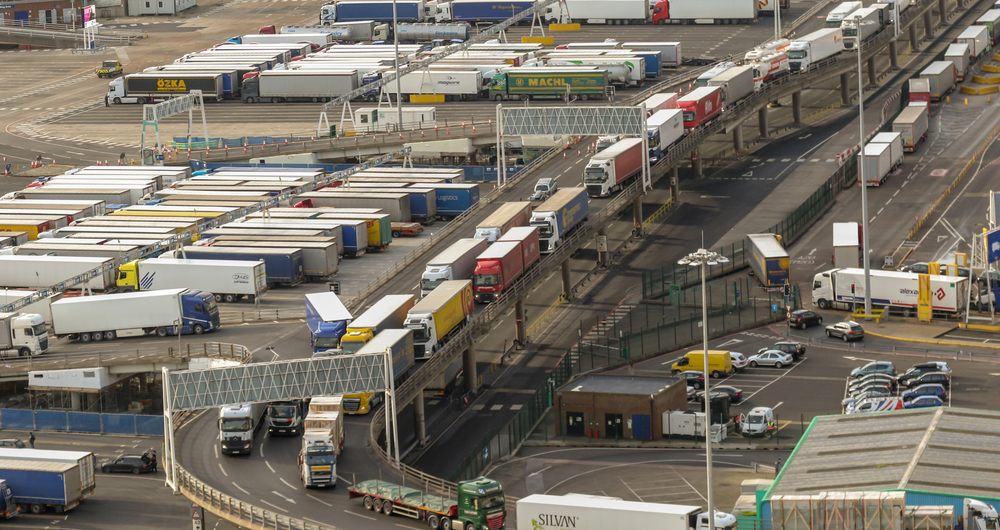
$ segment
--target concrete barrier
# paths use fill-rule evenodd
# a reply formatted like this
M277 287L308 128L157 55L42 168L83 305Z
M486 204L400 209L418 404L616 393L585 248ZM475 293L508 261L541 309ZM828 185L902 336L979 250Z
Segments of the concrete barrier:
M412 103L443 103L445 100L445 96L442 94L413 94L409 96L409 101Z
M1000 86L996 85L991 86L987 86L979 88L977 87L970 87L966 86L960 87L961 92L965 94L978 95L982 95L992 93L996 93L1000 92Z
M556 32L563 31L561 32L570 31L581 31L581 24L577 23L570 24L549 24L549 31Z
M552 45L554 44L552 36L542 37L533 37L527 36L521 38L521 43L534 43L546 45Z

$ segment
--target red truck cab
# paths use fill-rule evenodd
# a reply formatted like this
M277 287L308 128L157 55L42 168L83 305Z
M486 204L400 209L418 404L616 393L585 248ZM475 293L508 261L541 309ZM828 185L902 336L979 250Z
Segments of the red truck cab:
M718 116L722 111L722 92L720 87L699 87L677 100L677 107L683 111L684 128L687 134Z
M514 241L498 242L491 246L478 257L473 277L473 288L475 301L481 303L488 303L493 301L524 272L520 242Z
M669 1L664 0L654 4L651 14L651 22L654 24L666 24L669 20Z

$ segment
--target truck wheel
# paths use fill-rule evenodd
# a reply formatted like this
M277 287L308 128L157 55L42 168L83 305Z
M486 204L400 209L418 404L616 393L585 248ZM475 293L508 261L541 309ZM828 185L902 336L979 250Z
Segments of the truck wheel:
M200 335L204 333L204 327L200 324L195 324L192 329L193 333L196 335Z
M104 334L103 332L94 332L92 335L92 341L95 342L99 342L103 340Z
M42 513L45 511L45 507L41 504L31 504L29 509L32 514L36 514L37 515Z
M157 336L162 338L168 336L168 330L164 327L158 327L155 332Z
M278 103L280 101L279 98L271 98L271 103Z
M218 294L215 294L214 297L217 303L222 301L222 295Z
M374 504L372 497L366 495L363 499L363 505L365 509L369 510L373 510Z
M387 501L383 503L383 507L382 511L385 515L389 516L392 515L393 510L393 506L392 502Z
M137 97L137 103L141 105L146 103L147 99L143 97L139 97L138 99Z
M18 354L21 357L30 356L31 352L30 348L24 347L23 347L19 349Z
M447 517L443 517L441 521L441 529L444 530L451 530L452 528L452 522L450 518Z
M494 100L499 102L503 100L503 96L499 94L497 94L494 98Z
M232 303L236 301L236 295L232 294L225 294L224 297L225 302L230 303Z
M398 238L401 236L401 232L397 230L393 230L395 231L392 231L392 237L394 238Z
M115 97L113 100L114 103L117 104L121 104L121 99L119 97Z
M523 94L520 96L520 100L523 101L528 101L530 98L531 97L527 94Z
M440 526L440 520L437 515L431 515L428 517L427 522L429 527L433 530L438 530Z
M104 335L103 339L109 341L117 339L116 338L116 332L112 330L113 331L105 331L103 335Z
M84 343L89 343L91 340L91 335L88 333L84 333L79 335L79 340Z
M465 530L476 530L475 524L471 522L467 522L465 526Z
M373 500L373 511L377 513L381 512L382 510L383 500L381 499L377 499L377 498Z

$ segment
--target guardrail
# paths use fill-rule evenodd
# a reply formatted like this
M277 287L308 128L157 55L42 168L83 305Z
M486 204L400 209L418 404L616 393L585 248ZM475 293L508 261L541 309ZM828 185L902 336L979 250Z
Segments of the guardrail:
M140 349L125 351L103 352L64 352L60 354L45 354L25 357L9 356L0 357L4 365L3 376L7 376L13 373L26 373L30 371L72 368L85 368L180 360L201 357L228 359L244 363L252 362L252 352L242 345L226 343L208 342L181 344L181 351L172 346L162 348Z
M82 32L83 28L82 25L75 25L63 23L45 23L33 20L0 19L0 27L26 28L29 29L39 29L64 32ZM114 33L118 36L134 37L137 38L143 34L138 31L115 29Z
M49 30L30 28L25 28L6 26L0 26L0 34L15 35L20 35L28 37L37 37L57 39L66 39L75 41L84 42L84 37L83 33L64 32ZM122 44L130 45L134 43L135 37L119 36L95 35L95 42L105 43Z

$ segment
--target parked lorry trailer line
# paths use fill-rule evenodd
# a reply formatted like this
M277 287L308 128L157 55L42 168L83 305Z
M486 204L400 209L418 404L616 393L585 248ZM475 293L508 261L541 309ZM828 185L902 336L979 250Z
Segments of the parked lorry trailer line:
M47 200L27 199L16 199L0 200L0 208L8 209L19 208L32 209L36 208L80 210L84 212L81 217L88 217L98 215L105 215L105 204L103 200L67 200L51 199Z
M264 262L235 261L184 260L159 258L134 260L119 267L117 286L124 292L143 290L153 290L175 288L190 288L212 293L218 301L235 302L242 298L253 302L266 293L267 286Z
M65 337L82 342L113 340L119 337L148 335L154 333L160 337L176 334L178 319L183 318L180 334L200 334L218 329L220 325L219 313L212 293L182 288L129 293L98 295L63 299L51 304L53 319L53 333L58 337Z
M101 201L105 204L131 204L131 191L123 189L116 190L79 188L69 189L43 188L32 188L19 191L15 195L16 200L24 199L46 201L59 200L82 201Z
M415 304L414 295L386 295L354 320L348 324L345 334L340 338L340 348L347 354L355 353L382 331L388 329L403 329L407 313Z
M347 327L352 321L353 317L334 292L322 292L305 294L306 316L306 321L310 334L310 342L314 352L319 352L337 348L341 337L346 333Z
M454 40L468 40L471 34L471 29L468 24L456 23L412 23L408 24L399 24L396 29L396 33L401 43L418 43L429 42L437 39Z
M939 102L954 89L957 81L957 70L955 65L952 61L947 60L943 61L936 61L927 66L918 76L928 79L930 84L930 94L932 102Z
M584 182L588 196L593 197L606 197L622 188L635 177L641 173L643 164L643 141L639 138L627 138L616 143L593 156L587 164L584 170Z
M892 131L900 133L904 151L910 152L914 152L918 144L925 139L928 128L928 112L927 107L923 105L915 106L911 105L904 108L897 116L892 124Z
M773 287L785 285L789 282L790 268L790 259L788 253L773 234L766 233L764 234L751 234L747 235L750 268L756 278L766 287Z
M511 228L519 226L527 226L530 220L531 208L531 202L524 201L522 202L512 202L504 203L485 219L477 225L475 237L485 239L489 242L494 242Z
M338 191L332 190L325 190L303 193L297 197L301 199L309 199L315 207L370 207L381 208L390 215L392 222L411 222L411 216L409 195L405 193L367 193L361 189L354 191Z
M481 477L472 481L460 482L457 489L457 500L426 493L416 489L379 480L368 480L362 481L349 488L349 498L362 498L363 506L369 510L408 517L427 523L430 528L479 529L503 530L506 526L505 499L501 483ZM522 528L531 528L530 524Z
M832 269L814 275L812 295L815 304L822 309L839 308L848 308L865 304L864 279L864 269ZM899 308L908 311L915 311L919 305L920 287L919 274L872 269L870 273L871 277L871 299L873 307ZM950 314L956 314L967 309L969 298L969 278L930 275L929 292L930 304L933 311Z
M474 301L471 280L454 280L441 283L434 291L424 298L409 311L405 324L406 328L414 330L414 345L416 358L428 358L447 342L450 335L462 328L474 310Z
M335 22L346 22L372 20L379 22L388 23L393 21L393 2L383 1L372 1L353 0L338 2L334 4L327 4L320 9L335 8ZM395 6L396 15L395 17L398 22L422 22L426 19L423 7L423 2L414 0L398 1ZM329 19L321 20L321 23Z
M282 26L280 30L281 34L311 33L315 32L328 33L335 42L359 42L385 40L390 39L388 25L371 20L364 21L342 22L319 26L298 26L292 25Z
M325 281L337 273L339 269L339 255L338 246L335 240L324 242L267 241L228 241L223 238L217 238L212 242L212 247L229 248L235 247L240 248L267 248L297 249L301 251L303 259L303 274L307 281Z
M300 283L304 280L303 252L299 249L293 248L224 247L200 246L184 246L181 251L171 251L163 254L162 257L203 260L236 260L257 262L264 261L266 277L269 286L274 285L294 285Z
M841 28L826 28L811 33L791 43L788 48L789 66L791 72L807 71L819 62L837 55L844 50L843 33Z
M645 81L645 63L643 59L636 57L623 57L596 55L598 56L570 56L556 55L545 58L545 68L556 67L595 67L607 71L609 82L614 85L623 86L641 86Z
M457 241L432 258L426 263L424 272L422 273L420 285L422 298L427 296L443 282L454 280L465 280L472 279L476 266L476 258L488 247L488 240L481 238L465 238Z
M1000 9L991 9L985 13L976 20L975 25L984 26L989 29L989 36L991 45L995 45L997 39L1000 34Z
M627 50L641 56L643 51L659 51L661 68L676 68L682 65L683 59L681 42L627 42L623 43L623 49ZM612 55L619 52L608 52L607 55Z

